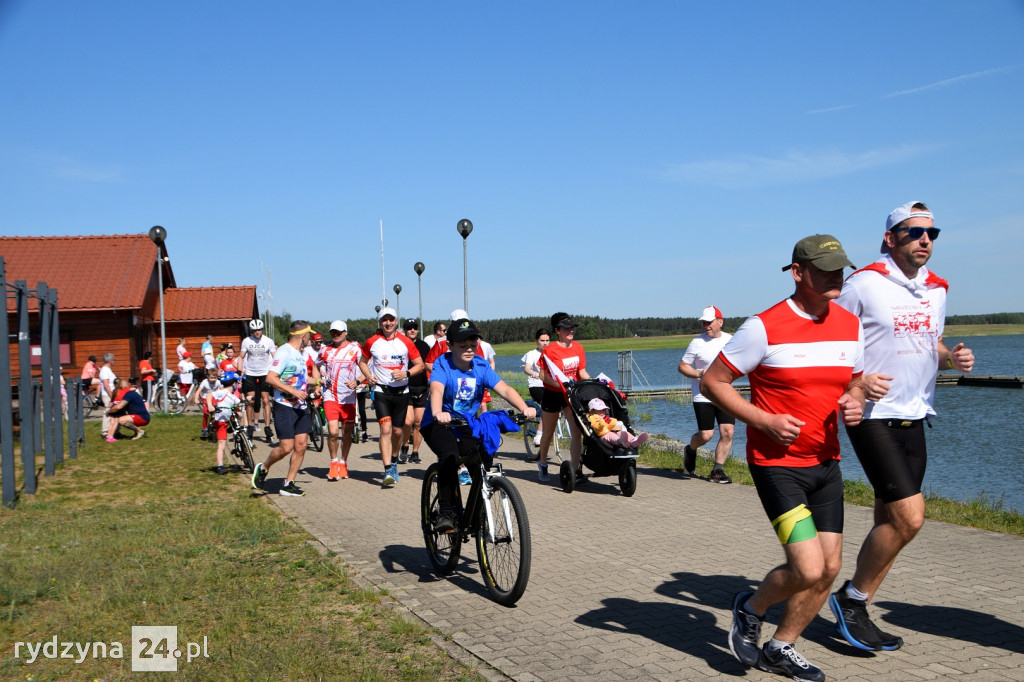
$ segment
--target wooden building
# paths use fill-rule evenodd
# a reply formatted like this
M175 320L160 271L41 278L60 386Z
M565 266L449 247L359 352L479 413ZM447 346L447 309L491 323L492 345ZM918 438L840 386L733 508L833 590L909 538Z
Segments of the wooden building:
M237 350L248 331L247 322L259 316L255 286L177 288L165 243L158 247L144 234L129 235L49 237L0 237L0 256L5 260L5 281L25 280L31 290L41 282L57 290L60 334L60 356L66 378L77 376L90 354L101 360L106 352L115 353L114 372L119 376L138 376L138 362L145 351L153 351L153 366L160 366L160 312L158 266L158 249L162 268L167 355L165 367L177 367L176 347L180 336L185 338L187 348L197 356L208 333L213 335L215 347L224 342L233 343ZM12 377L19 374L16 333L18 329L16 301L8 295L7 310L11 334ZM38 346L38 303L31 305L32 346ZM33 355L33 367L39 367L38 357Z

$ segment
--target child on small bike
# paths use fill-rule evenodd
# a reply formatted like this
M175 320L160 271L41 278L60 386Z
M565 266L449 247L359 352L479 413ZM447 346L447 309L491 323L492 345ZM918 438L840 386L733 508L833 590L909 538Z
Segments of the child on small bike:
M450 323L447 337L450 350L435 361L430 380L428 406L421 423L421 432L425 441L437 456L440 468L438 479L439 518L434 530L446 533L454 532L457 521L454 510L454 495L458 485L458 469L461 456L476 452L481 447L480 442L467 428L455 429L448 427L454 415L474 423L486 389L492 390L530 418L536 417L535 409L529 407L518 393L504 382L486 360L476 354L480 336L478 330L470 320L463 318ZM474 471L473 477L480 475Z
M206 368L206 377L199 386L195 394L194 400L195 404L201 406L203 414L202 428L200 438L205 441L208 437L208 432L210 411L206 400L207 396L223 386L218 379L218 372L216 368Z
M227 469L224 465L224 455L228 434L228 423L230 419L232 408L241 402L234 392L234 385L238 376L232 372L227 372L218 380L221 386L206 396L206 409L214 417L211 425L215 431L217 443L216 460L216 473L222 475L227 473Z

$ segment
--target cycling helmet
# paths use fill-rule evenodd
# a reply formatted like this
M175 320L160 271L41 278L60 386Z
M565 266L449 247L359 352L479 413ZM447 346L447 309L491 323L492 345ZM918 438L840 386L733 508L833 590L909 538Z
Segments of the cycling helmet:
M252 331L261 330L264 328L264 322L260 319L254 319L250 321L249 326Z
M228 371L223 373L219 380L222 384L235 381L239 378L236 372Z

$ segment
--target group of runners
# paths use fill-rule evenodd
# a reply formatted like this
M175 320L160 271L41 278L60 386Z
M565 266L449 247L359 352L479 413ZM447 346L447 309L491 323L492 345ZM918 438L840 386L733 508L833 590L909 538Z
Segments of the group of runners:
M823 680L825 674L795 650L796 640L827 601L837 620L837 631L854 647L872 652L899 649L904 640L877 628L866 610L898 555L924 524L922 487L926 463L925 424L932 415L934 386L938 370L972 371L975 355L961 343L949 348L943 341L947 284L926 267L940 231L929 208L921 202L908 202L889 213L882 237L881 258L844 279L845 268L854 267L837 238L823 233L800 239L783 271L789 271L795 284L794 295L747 320L732 336L712 344L712 355L688 352L679 366L708 405L698 411L698 432L684 452L684 467L692 474L697 447L709 441L717 419L722 437L730 442L735 419L747 424L747 460L760 500L783 549L785 561L768 573L756 590L735 595L729 649L745 665L803 680ZM361 380L374 387L385 486L400 479L392 456L407 442L406 422L422 420L423 436L445 465L444 490L451 490L459 444L436 426L480 406L489 388L532 416L521 397L501 380L481 356L479 332L463 311L455 311L449 326L435 326L435 348L424 353L410 327L399 334L397 314L387 307L380 312L378 332L361 345L346 341L344 321L332 323L332 343L319 351L308 369L302 350L314 333L306 321L292 323L289 342L275 353L265 380L274 390L274 416L280 442L253 474L253 487L262 488L270 466L292 454L283 494L303 494L294 483L305 449L309 415L305 400L322 385L330 432L332 477L346 477L355 388ZM525 370L538 383L543 416L538 475L546 480L546 455L559 413L567 408L557 389L562 381L588 378L584 351L573 338L576 326L569 314L557 313L550 322L558 340L551 344L548 330L538 332L538 357ZM840 420L875 491L875 523L861 547L852 577L833 593L831 588L842 567L843 491L838 435ZM761 644L761 630L768 608L783 601L786 605L773 637ZM711 305L701 314L708 342L721 337L721 311ZM749 376L751 400L742 397L733 385L741 376ZM572 461L579 475L579 428L573 429ZM711 480L725 482L718 450ZM442 508L444 522L451 526L450 509ZM423 379L430 368L434 373L428 385ZM336 457L341 423L341 458Z

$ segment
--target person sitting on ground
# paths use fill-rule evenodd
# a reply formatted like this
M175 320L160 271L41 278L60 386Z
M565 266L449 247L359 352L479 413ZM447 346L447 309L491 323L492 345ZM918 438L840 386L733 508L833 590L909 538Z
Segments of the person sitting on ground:
M134 433L131 440L136 440L145 436L146 432L140 427L148 425L150 421L150 415L140 394L133 387L130 381L126 379L118 379L118 388L121 392L119 400L106 411L111 420L110 432L108 430L108 441L115 438L119 428L123 426Z
M638 447L649 439L649 434L645 433L634 435L627 430L623 423L610 416L608 406L599 398L594 398L588 402L587 418L596 435L606 442L613 446L620 446L628 448Z
M241 402L235 393L236 373L228 372L223 375L217 383L218 387L206 394L204 401L206 411L213 416L212 430L215 434L217 443L216 460L216 473L222 475L227 473L227 469L224 465L224 455L228 433L228 426L232 408Z

